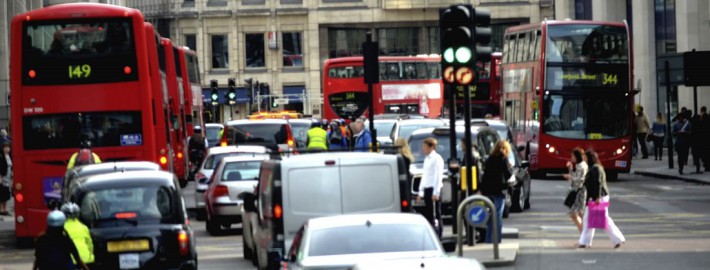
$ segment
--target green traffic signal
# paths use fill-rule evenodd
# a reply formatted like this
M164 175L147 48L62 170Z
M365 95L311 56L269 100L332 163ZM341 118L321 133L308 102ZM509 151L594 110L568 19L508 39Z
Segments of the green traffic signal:
M452 48L446 48L443 54L443 57L446 63L453 63L455 59L454 56L454 49Z
M211 100L218 100L218 95L216 94L212 94L211 98L213 99Z
M455 54L455 58L458 63L465 64L469 62L471 60L472 56L472 52L470 48L468 47L461 47L456 50Z
M229 95L229 99L235 99L236 97L236 93L232 92L230 92Z

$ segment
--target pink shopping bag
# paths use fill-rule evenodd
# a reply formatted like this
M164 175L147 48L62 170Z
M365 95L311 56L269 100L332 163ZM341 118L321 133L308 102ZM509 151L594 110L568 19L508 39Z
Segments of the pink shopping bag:
M588 228L595 228L606 229L607 225L607 210L610 202L602 202L598 204L594 201L590 201L587 205L588 209Z

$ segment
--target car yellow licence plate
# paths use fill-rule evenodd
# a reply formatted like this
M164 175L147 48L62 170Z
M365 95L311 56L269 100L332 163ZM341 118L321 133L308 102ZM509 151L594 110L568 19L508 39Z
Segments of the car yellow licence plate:
M114 252L137 251L145 251L150 249L149 241L145 239L141 240L133 240L115 241L107 243L107 252Z

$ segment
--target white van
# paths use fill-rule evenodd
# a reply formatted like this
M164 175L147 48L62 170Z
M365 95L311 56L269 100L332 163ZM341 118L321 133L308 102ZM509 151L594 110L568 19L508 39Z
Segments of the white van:
M259 269L278 269L300 227L310 218L329 216L351 213L386 213L411 212L409 187L404 160L401 156L372 153L347 153L330 153L310 154L288 157L281 160L268 160L261 163L259 182L256 188L255 194L247 193L241 194L244 201L243 221L244 257L252 260Z

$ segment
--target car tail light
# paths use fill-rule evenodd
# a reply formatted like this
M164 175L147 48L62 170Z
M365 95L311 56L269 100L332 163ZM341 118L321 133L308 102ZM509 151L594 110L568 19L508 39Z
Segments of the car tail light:
M166 165L168 160L166 156L161 156L159 160L159 161L161 165Z
M214 197L227 196L229 193L228 187L224 185L219 185L217 186L216 186L213 192L213 195Z
M206 183L207 181L207 176L200 172L198 172L195 178L195 179L199 179L197 180L201 182L199 183ZM201 180L204 179L204 181Z
M187 233L185 231L181 230L178 234L177 236L178 240L179 250L180 255L184 256L188 255L189 251L189 245L190 245L189 241L189 237Z
M288 139L287 142L287 144L289 148L293 148L294 146L294 141L292 139Z
M282 215L283 215L283 211L281 205L278 204L274 206L273 211L274 217L277 219L281 219Z
M402 200L401 203L402 208L407 208L409 206L409 202L406 200Z
M182 159L183 157L183 153L182 152L178 152L177 155L178 159Z

